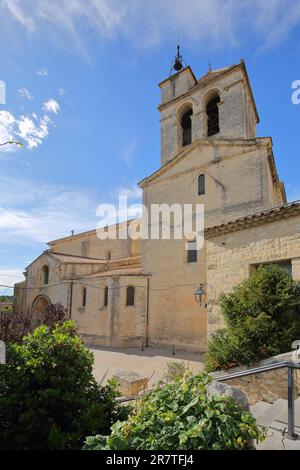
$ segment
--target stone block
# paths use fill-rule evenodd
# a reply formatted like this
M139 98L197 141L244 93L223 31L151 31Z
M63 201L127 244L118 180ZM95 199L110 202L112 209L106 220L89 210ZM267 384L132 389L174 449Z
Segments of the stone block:
M141 375L133 371L118 371L114 373L113 377L118 383L118 389L123 396L127 396L129 397L138 395L142 391L146 388L149 378Z

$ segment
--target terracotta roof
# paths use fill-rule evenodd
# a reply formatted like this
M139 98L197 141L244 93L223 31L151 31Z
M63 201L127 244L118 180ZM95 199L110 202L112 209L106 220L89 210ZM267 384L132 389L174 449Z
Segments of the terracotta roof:
M286 204L257 213L251 214L249 215L224 224L222 224L215 226L209 227L205 229L205 238L209 238L218 235L240 230L264 223L289 217L300 214L300 201L296 201L291 203Z
M122 266L139 265L141 261L141 256L123 258L113 259L110 260L95 258L84 257L48 251L45 253L64 263L73 264L99 264L106 265L108 269L113 266L124 265Z
M91 258L65 254L61 253L50 252L46 253L53 257L60 261L65 263L84 264L105 264L107 261L105 259Z
M236 64L234 65L225 67L213 70L211 70L206 74L199 79L198 82L200 84L206 84L212 81L238 66L241 64Z
M104 272L86 275L87 276L81 276L77 278L79 279L93 279L110 277L131 276L146 276L148 275L142 273L141 267L128 267L126 268L120 269L116 269L108 270Z
M89 236L97 236L97 231L98 229L94 229L78 233L57 239L46 242L49 246L57 244L63 242L67 241L66 242L71 240ZM135 218L131 219L126 220L128 221L119 222L121 223L112 224L107 227L108 229L120 226L124 224L128 224L128 225L141 222L139 218ZM99 227L99 231L100 230L106 228L106 227Z

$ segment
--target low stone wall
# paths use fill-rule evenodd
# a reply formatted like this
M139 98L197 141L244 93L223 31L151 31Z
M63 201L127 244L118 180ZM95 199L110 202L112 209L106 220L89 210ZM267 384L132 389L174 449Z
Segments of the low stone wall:
M243 391L246 395L250 404L253 405L260 401L265 401L272 404L280 398L287 399L288 387L288 373L287 369L279 369L245 377L226 380L226 384L233 386ZM287 353L263 361L250 367L250 369L291 360L292 353ZM229 375L236 372L247 370L246 368L236 368L229 371L218 372L211 375L214 380L218 380L218 377ZM294 371L295 383L295 395L300 397L300 370Z

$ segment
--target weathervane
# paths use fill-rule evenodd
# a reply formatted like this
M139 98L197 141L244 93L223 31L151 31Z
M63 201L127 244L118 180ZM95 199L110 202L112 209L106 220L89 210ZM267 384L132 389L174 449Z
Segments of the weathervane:
M170 75L174 69L175 72L179 72L184 66L184 64L185 62L180 53L180 46L178 43L177 48L177 53L175 57L174 56L174 61L171 66Z

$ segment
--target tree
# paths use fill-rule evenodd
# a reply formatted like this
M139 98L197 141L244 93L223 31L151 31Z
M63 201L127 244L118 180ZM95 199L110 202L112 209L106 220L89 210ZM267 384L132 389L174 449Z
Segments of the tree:
M118 406L115 400L116 394L114 384L110 383L104 388L97 383L92 373L93 357L77 334L74 322L68 321L51 328L43 324L24 338L21 344L11 344L8 349L8 364L0 366L0 449L25 450L50 449L80 449L85 435L107 433L112 425L126 410Z
M285 270L276 265L261 266L251 277L234 288L233 292L228 295L223 294L220 298L220 304L225 321L226 329L220 330L213 334L208 346L208 352L206 356L206 369L211 370L218 370L224 368L228 368L243 364L249 364L274 355L290 351L293 341L300 338L300 284L294 280Z

